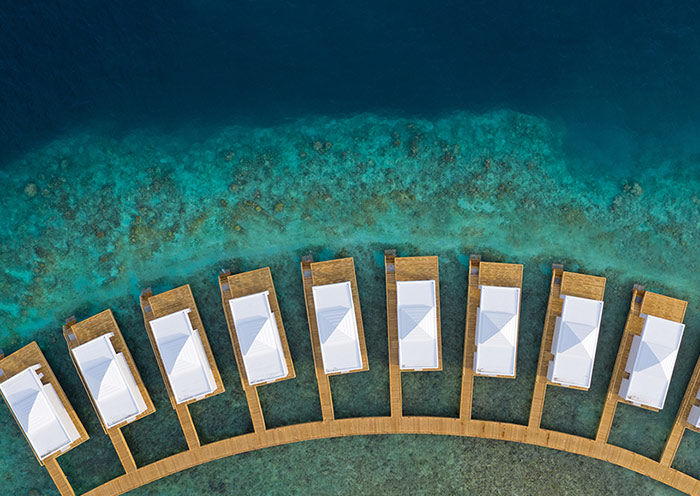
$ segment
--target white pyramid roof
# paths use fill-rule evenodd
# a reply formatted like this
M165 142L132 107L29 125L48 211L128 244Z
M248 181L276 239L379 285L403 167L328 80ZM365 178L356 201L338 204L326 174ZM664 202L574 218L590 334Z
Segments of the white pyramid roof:
M313 286L312 291L325 373L346 372L363 368L357 322L352 295L352 290L350 281L325 285Z
M397 301L400 368L410 370L438 367L438 337L435 280L426 280L424 281L397 281Z
M603 305L602 301L566 295L562 295L563 301L562 315L556 319L552 348L554 360L550 362L548 370L548 379L553 382L567 386L575 386L589 389L593 369Z
M0 385L0 390L38 457L43 459L55 453L66 450L73 442L81 437L51 383L43 385L40 380L42 375L37 373L40 365L34 365L11 377Z
M144 411L147 407L124 357L122 353L116 353L111 342L112 332L100 336L73 349L72 353L84 379L89 392L105 425L110 428L125 421L129 421Z
M268 382L287 376L288 370L276 320L269 304L269 291L257 293L228 300L232 314L236 333L240 346L247 378L250 384L256 384Z
M479 374L487 375L514 376L515 370L520 302L520 287L511 287L481 286L480 304L477 310L476 337L475 335L476 352L474 358L474 370Z
M674 368L684 329L684 324L652 316L647 314L641 336L634 336L626 368L630 375L628 379L623 379L620 390L620 396L631 402L659 409L663 408Z
M215 391L217 386L198 331L193 329L189 317L190 309L185 309L150 321L150 325L173 393L178 404L186 401L203 397Z

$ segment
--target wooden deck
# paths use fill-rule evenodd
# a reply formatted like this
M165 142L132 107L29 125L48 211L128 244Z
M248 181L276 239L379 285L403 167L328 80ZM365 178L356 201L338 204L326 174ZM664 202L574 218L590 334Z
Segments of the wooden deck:
M607 443L607 431L604 439L599 435L595 440L540 428L541 409L547 382L542 383L539 397L537 387L533 396L533 410L539 407L538 421L523 425L473 419L461 412L460 418L428 417L404 417L394 404L396 390L392 388L392 416L334 419L332 400L328 376L323 373L311 288L314 283L314 265L308 256L301 263L306 304L324 420L270 429L263 429L200 446L186 406L176 410L186 433L189 449L141 467L135 467L86 493L91 496L118 495L181 471L215 460L245 452L307 440L360 435L403 434L423 434L457 436L511 441L555 449L606 461L647 476L688 494L700 494L700 481L671 467L677 445L687 424L685 418L700 384L700 360L697 364L661 460L657 461ZM554 266L537 379L541 379L542 350L547 351L551 346L551 339L547 342L548 323L557 315L556 299L561 294L574 294L601 299L605 280L583 279L578 275L566 276L561 267ZM662 301L652 294L635 287L630 315L637 318L642 309L682 319L678 304L673 309L666 304L656 307ZM45 466L63 496L74 493L56 461L53 457L45 461ZM34 363L6 362L10 357L0 361L0 370L14 373ZM387 283L396 271L396 263L392 253L385 254ZM35 342L24 348L34 347L45 366L45 377L56 381ZM142 298L144 313L152 314L151 294L146 292ZM616 363L622 361L624 336ZM63 401L68 401L59 386L54 383ZM619 385L616 374L611 381L611 388ZM387 290L387 307L391 304L392 295ZM477 273L470 272L470 285ZM115 446L122 441L115 439Z
M602 277L564 271L562 266L554 265L552 271L552 277L550 285L550 292L544 324L530 414L528 425L532 428L539 428L541 421L547 385L566 387L552 382L547 379L547 372L549 363L553 358L551 350L556 320L562 314L563 302L562 296L566 295L598 300L603 300L605 288L606 279ZM573 389L587 389L570 386L567 386Z
M63 334L70 351L80 345L109 333L114 334L110 339L116 353L122 353L146 405L146 410L130 421L132 422L155 412L155 407L141 377L111 310L108 309L78 323L74 318L68 319L63 328ZM136 469L136 464L120 429L131 422L125 422L108 429L99 413L95 401L90 392L83 376L75 361L72 352L71 357L104 431L110 438L126 473Z
M189 448L193 449L200 446L199 439L188 408L189 404L224 392L224 387L217 367L192 293L189 285L185 285L154 296L150 289L144 290L140 297L140 304L147 332L172 405L175 410L179 420ZM170 385L167 375L150 326L150 321L188 308L190 309L189 316L193 328L198 331L217 386L216 390L204 397L177 404Z
M596 436L596 441L604 443L608 440L618 402L639 406L625 400L618 395L623 377L628 379L629 375L625 370L634 336L641 335L644 323L643 315L650 315L678 322L683 322L687 305L685 301L646 291L640 286L634 286L629 311L609 385L605 403ZM670 466L687 424L686 419L691 406L690 401L684 398L662 456L662 463ZM646 406L640 407L652 411L658 411L658 409ZM696 377L695 372L689 386L693 384ZM686 416L681 419L684 411Z
M32 342L0 360L0 384L31 366L39 365L37 372L43 374L41 380L42 384L51 384L81 437L75 441L65 450L41 460L32 447L13 413L18 428L27 441L39 464L45 466L61 495L66 496L74 494L72 487L68 482L58 463L57 458L62 454L88 440L89 436L62 388L41 350L36 342Z
M363 367L350 373L369 370L369 365L363 327L359 295L354 266L353 258L346 258L314 263L311 255L302 257L301 268L307 316L312 346L315 370L317 379L323 421L329 421L335 418L329 377L341 373L326 374L324 369L318 328L313 297L313 286L338 283L347 281L351 282L351 289L357 322L359 340Z
M619 396L619 392L622 379L630 376L625 370L634 336L641 335L644 323L643 315L651 315L679 322L683 321L688 302L646 291L640 286L634 286L629 311L609 385L606 400L596 436L596 442L607 442L612 425L617 405L620 402L635 406L639 406L625 400ZM640 407L652 411L658 411L658 409L646 406ZM668 443L665 452L667 457L670 453ZM673 445L673 438L668 439Z
M477 310L479 306L481 292L479 287L483 285L490 286L515 287L522 288L523 265L519 264L504 263L482 262L479 255L471 255L469 262L467 306L465 324L465 336L462 372L462 380L460 406L460 419L465 420L471 419L473 391L474 377L480 375L474 369L474 355L476 351L476 330ZM497 376L495 377L516 378L509 376Z
M224 312L226 319L239 373L255 431L260 431L266 429L264 418L257 391L258 386L290 379L295 377L295 372L287 340L270 269L268 267L232 275L228 272L222 272L219 277L219 284ZM264 384L251 385L247 377L241 349L237 335L231 309L228 300L258 293L268 291L268 299L271 310L275 318L288 371L286 376Z
M410 281L435 280L436 317L437 321L437 336L438 366L434 368L425 368L413 370L407 369L402 369L401 372L410 372L417 371L421 372L436 371L442 370L441 324L440 309L439 270L439 261L437 256L420 256L416 257L394 257L394 292L396 292L396 282L401 281ZM398 346L398 326L396 322L393 333L390 327L389 332L395 334L396 344L396 364L399 365ZM388 315L392 314L396 319L397 313L396 295L394 298L394 304L393 309L387 308Z

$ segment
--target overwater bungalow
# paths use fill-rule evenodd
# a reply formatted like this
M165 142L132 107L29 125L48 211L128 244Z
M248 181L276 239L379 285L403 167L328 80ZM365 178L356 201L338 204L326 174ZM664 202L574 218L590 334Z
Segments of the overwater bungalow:
M187 407L189 404L224 392L224 387L193 296L189 285L185 285L154 296L150 288L143 291L140 297L140 303L148 335L169 395L171 403L177 414L190 447L199 446L199 440Z
M295 373L270 269L264 268L232 275L229 271L222 271L218 278L223 307L242 385L246 395L255 430L264 430L265 425L256 387L293 378Z
M0 391L2 395L38 460L42 464L48 459L56 457L75 447L89 438L83 426L36 342L33 342L0 360Z
M470 278L468 290L468 312L465 334L465 351L471 351L474 375L507 378L516 378L517 349L523 268L521 264L482 262L479 256L471 256L469 266Z

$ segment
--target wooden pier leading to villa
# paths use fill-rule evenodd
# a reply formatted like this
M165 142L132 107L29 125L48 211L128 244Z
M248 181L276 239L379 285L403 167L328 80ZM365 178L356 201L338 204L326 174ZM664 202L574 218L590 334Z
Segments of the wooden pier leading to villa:
M155 412L155 407L146 388L121 332L111 311L108 309L78 323L74 317L68 318L63 328L63 335L70 350L99 337L111 333L110 341L116 353L122 354L146 405L146 410L132 419L128 423L138 420ZM109 437L126 473L136 470L137 466L123 435L121 429L127 422L108 428L104 422L85 380L72 353L69 353L72 359L104 431Z
M260 432L266 429L265 422L257 390L257 386L294 378L295 374L275 289L269 267L259 269L231 275L229 271L223 271L219 276L219 284L222 300L222 304L233 348L237 366L247 401L255 432ZM241 345L237 335L233 316L229 301L233 299L266 292L270 309L274 317L285 359L287 370L287 375L263 384L251 384L247 375Z
M200 446L199 438L188 408L190 403L224 392L224 387L217 367L191 290L189 285L185 285L154 296L150 289L144 290L140 297L140 303L147 332L172 404L182 428L189 450ZM198 333L200 339L216 385L215 390L205 396L178 403L174 395L163 360L158 348L151 325L151 321L189 308L188 317L192 326Z
M460 401L460 419L466 421L471 419L472 409L474 377L478 375L474 370L474 357L476 350L476 340L477 310L479 306L481 293L480 286L494 286L522 288L523 264L482 262L480 255L471 255L469 260L468 277L468 286L465 327L464 351L462 369L462 379Z
M563 271L563 266L555 264L552 269L552 277L550 287L550 291L543 331L528 426L532 428L539 428L541 423L547 385L561 386L548 380L547 373L549 362L553 360L552 345L557 317L561 317L563 306L563 300L562 296L566 295L595 300L603 300L605 288L606 279L602 277Z

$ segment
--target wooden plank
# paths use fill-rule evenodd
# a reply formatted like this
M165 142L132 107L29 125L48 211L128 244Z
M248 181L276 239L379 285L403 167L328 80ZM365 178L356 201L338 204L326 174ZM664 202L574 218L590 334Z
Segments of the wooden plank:
M547 369L549 361L553 358L551 351L552 341L556 318L561 315L562 301L560 297L563 269L558 266L554 266L552 270L552 276L550 286L550 291L542 335L534 388L528 425L531 429L540 427L547 385Z
M395 250L385 250L385 276L388 341L389 363L390 399L391 416L396 419L403 416L402 399L402 386L401 371L399 361L398 329L397 316L397 296L395 272Z
M140 419L155 412L155 407L142 379L122 334L110 308L80 322L71 321L66 323L63 328L63 334L70 351L78 346L86 343L103 335L112 333L110 340L115 352L122 354L132 375L146 406L146 410L132 419L113 427L123 427L129 423ZM108 433L108 429L98 410L94 399L88 388L83 375L76 363L71 351L70 356L98 417L105 433Z
M79 433L80 437L67 448L61 452L41 460L29 443L29 445L38 461L42 465L81 444L90 438L86 431L41 350L35 340L0 360L0 384L19 373L32 366L39 365L38 373L43 374L41 380L42 384L51 384L70 418ZM16 422L23 436L29 441L13 413Z
M314 286L338 283L349 281L351 284L351 289L356 317L363 368L347 372L338 372L327 375L335 375L366 371L370 369L367 354L358 288L355 271L353 257L333 260L320 262L314 262L310 264L310 268L312 276L312 282Z
M633 336L641 333L642 324L642 320L639 316L644 291L636 286L632 292L632 296L630 308L621 340L606 397L606 401L603 410L596 435L596 442L606 443L608 439L614 418L617 404L621 399L618 395L621 381L627 374L624 370L627 360Z
M121 463L126 473L134 471L137 469L136 463L123 435L120 428L116 427L108 430L107 433L113 445Z
M436 308L437 331L438 366L434 368L424 368L415 370L422 372L442 370L442 354L441 331L440 302L439 279L439 262L437 256L422 256L418 257L397 257L394 259L395 267L395 281L408 281L435 280L435 286ZM403 369L402 369L401 372L410 372L414 370Z
M460 402L460 419L466 421L471 420L472 412L474 374L474 358L475 350L477 309L480 299L479 279L480 265L480 260L478 256L472 255L470 258L468 271L468 288L465 327L465 335L464 350L462 368L462 376Z
M200 444L199 438L188 408L188 404L182 403L176 405L175 410L185 436L188 447L191 450L198 448Z
M268 301L276 322L288 372L286 376L267 383L277 382L296 377L289 348L270 269L266 267L260 269L232 275L226 271L219 276L219 284L223 308L233 348L237 366L247 401L254 429L257 432L265 430L266 426L258 394L257 387L265 384L250 384L247 375L240 345L236 331L232 313L228 301L232 299L268 291Z
M659 294L648 291L645 292L640 313L643 315L652 315L661 318L681 323L683 322L687 306L687 302L682 300Z
M604 277L568 272L563 272L560 291L562 295L566 295L592 299L597 300L603 300L604 296L606 280Z
M73 489L59 465L56 456L45 460L44 464L52 480L58 489L61 496L75 496Z
M310 255L301 260L301 268L306 309L312 347L315 371L317 379L323 421L330 421L334 419L334 410L329 378L325 373L323 365L323 359L321 353L320 342L312 290L313 284L313 272L311 267L313 259Z

